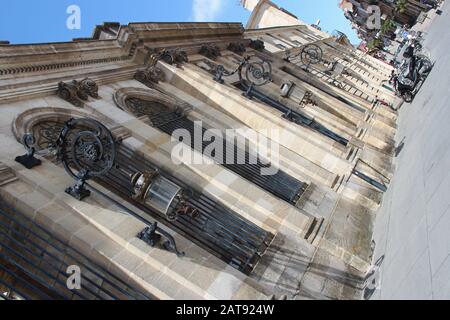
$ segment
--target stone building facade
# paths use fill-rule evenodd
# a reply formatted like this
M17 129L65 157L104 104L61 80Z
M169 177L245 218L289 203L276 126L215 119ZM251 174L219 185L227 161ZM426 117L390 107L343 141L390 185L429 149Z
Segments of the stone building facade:
M97 27L92 38L63 43L23 45L0 45L0 261L0 285L7 298L146 299L356 299L363 297L366 277L372 266L373 245L371 236L377 209L394 171L392 163L397 114L388 106L396 100L384 83L391 71L390 67L297 20L278 26L267 26L258 22L258 28L246 29L236 23L131 23L127 25L108 23ZM76 127L70 119L95 119L109 130L114 140L115 160L109 171L88 181L89 196L79 201L65 191L75 184L53 149L65 129ZM233 149L234 154L255 155L258 145L254 132L278 146L276 174L262 176L263 163L221 164L219 160L200 165L175 156L173 150L180 143L170 136L178 129L195 130L201 121L203 127L220 130L238 129L238 138L246 140L246 151ZM138 198L132 182L139 172L144 177L158 177L160 183L183 191L185 210L178 210L178 217L163 214ZM29 170L14 159L24 153L24 143L34 147L41 164ZM66 285L70 265L81 268L81 290L69 290ZM162 239L153 246L141 233L157 221ZM183 147L197 155L206 149L183 140ZM76 133L82 136L88 129L84 123ZM81 149L91 156L100 150ZM293 16L278 8L277 15ZM27 134L32 134L35 141L26 141ZM163 239L174 239L176 247Z

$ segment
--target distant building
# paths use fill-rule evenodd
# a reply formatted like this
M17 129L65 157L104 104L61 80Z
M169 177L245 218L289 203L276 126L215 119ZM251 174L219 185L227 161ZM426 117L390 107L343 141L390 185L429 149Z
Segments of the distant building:
M357 32L359 38L367 42L377 37L377 34L380 30L371 29L367 24L369 16L368 7L372 5L380 6L381 14L381 23L387 20L390 20L396 24L401 26L406 25L411 26L415 24L420 14L429 10L431 8L417 0L400 0L402 1L386 0L375 1L369 0L342 0L338 6L343 9L345 17L352 22L354 28Z

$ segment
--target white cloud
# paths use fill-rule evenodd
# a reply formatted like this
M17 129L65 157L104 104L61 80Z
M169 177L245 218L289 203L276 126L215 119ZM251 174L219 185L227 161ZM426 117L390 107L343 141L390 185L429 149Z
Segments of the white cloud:
M209 22L214 21L217 15L222 8L223 4L223 0L193 0L192 15L193 20L197 22Z

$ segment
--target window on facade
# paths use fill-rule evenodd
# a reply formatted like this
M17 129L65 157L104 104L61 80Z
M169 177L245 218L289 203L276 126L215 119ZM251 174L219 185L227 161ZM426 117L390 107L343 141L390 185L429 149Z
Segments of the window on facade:
M144 156L138 153L125 140L116 148L116 159L114 167L107 173L96 178L95 181L127 202L132 204L162 224L182 234L188 239L245 274L250 274L266 250L274 235L257 226L215 200L201 190L197 190L184 180L174 176L169 172L159 167ZM189 207L196 208L199 214L195 216L181 215L175 220L169 220L161 211L157 210L146 201L142 202L133 197L133 185L131 177L136 173L147 173L156 171L165 180L187 191L186 203ZM23 126L35 134L40 147L46 147L53 144L58 137L58 128L63 128L65 122L72 116L68 114L57 119L55 117L41 118L37 121L32 120ZM164 118L164 126L169 126L170 120L176 121L181 119L168 119L162 115L168 114L161 107L164 101L142 101L137 97L130 96L123 99L125 103L131 105L131 110L138 110L137 114L146 113L153 117L157 113ZM170 106L164 109L172 110ZM271 186L270 182L266 184Z
M303 192L305 188L305 184L284 172L279 170L274 175L266 176L254 172L254 168L260 168L267 167L258 156L254 164L251 161L251 155L253 152L248 146L243 149L239 146L229 146L229 142L221 136L216 136L219 142L223 147L221 151L217 154L212 155L213 160L232 171L255 184L261 188L281 199L292 204L296 203ZM191 133L191 137L195 136L196 125L192 120L180 113L170 113L162 112L159 117L152 111L150 124L171 136L177 129L184 129ZM125 100L127 110L136 115L140 115L144 112L151 112L154 108L160 106L153 101L140 98L132 98L130 97ZM243 156L244 163L240 164L228 163L230 156L234 159L238 159L239 155ZM204 153L205 149L213 142L202 145L198 151ZM183 141L192 148L196 148L196 144L192 141ZM203 127L201 129L205 135L207 129ZM227 156L229 152L235 153Z
M279 101L265 94L257 89L253 89L252 98L260 101L284 113L283 117L286 119L299 125L308 127L313 130L335 141L344 146L347 146L349 142L347 139L327 128L323 125L305 115L300 112L296 111L285 105ZM247 89L240 84L239 87L242 91Z

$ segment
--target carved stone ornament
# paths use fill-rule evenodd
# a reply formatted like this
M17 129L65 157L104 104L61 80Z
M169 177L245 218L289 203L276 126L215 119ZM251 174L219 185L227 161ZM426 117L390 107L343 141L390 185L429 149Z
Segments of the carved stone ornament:
M246 51L246 47L244 44L244 43L237 42L233 42L231 43L230 43L227 49L237 54L241 55L245 53Z
M263 41L261 40L251 40L250 47L255 50L259 51L263 51L265 49L265 45Z
M189 62L188 56L187 52L178 48L174 48L176 49L163 49L162 51L151 54L148 63L150 66L154 66L160 60L167 63L171 65L176 65L176 66L181 68L182 64Z
M68 83L60 82L58 85L58 92L57 92L59 97L78 107L82 107L84 103L82 102L88 100L88 95L82 90L81 89L80 83L75 80L71 81L73 82Z
M98 98L98 87L96 83L92 79L86 78L80 81L74 80L68 83L62 82L58 83L58 89L57 93L59 97L65 100L78 107L83 107L85 101L87 101L90 96L94 98Z
M165 81L165 75L163 71L159 68L155 66L150 66L149 68L143 69L138 70L135 75L135 79L142 83L150 86L154 83L158 84L160 81L163 82Z
M99 97L98 92L98 86L96 82L89 78L86 78L81 81L81 86L82 90L88 94L90 96L94 98L98 98Z
M214 60L221 56L220 48L218 46L212 45L203 45L200 50L199 53L204 56L212 60Z

